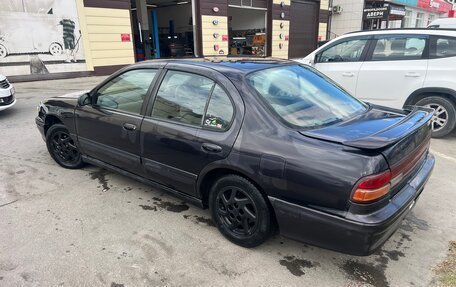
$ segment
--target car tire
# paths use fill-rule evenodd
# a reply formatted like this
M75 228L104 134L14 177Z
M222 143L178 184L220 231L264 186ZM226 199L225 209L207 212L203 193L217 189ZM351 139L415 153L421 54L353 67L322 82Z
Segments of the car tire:
M57 43L52 43L49 47L49 53L53 56L57 56L62 54L63 53L63 49L61 45Z
M3 58L4 58L8 55L8 51L5 46L0 44L0 59Z
M53 124L48 130L46 134L46 143L48 151L52 158L61 166L65 168L72 169L76 169L81 168L84 164L81 154L77 146L74 141L70 136L69 132L65 126L61 124Z
M422 99L416 103L417 106L421 106L433 108L436 111L432 119L432 127L433 131L431 136L435 138L440 138L445 136L452 132L455 127L456 123L456 112L455 105L449 100L443 97L437 96L430 96Z
M237 175L228 175L220 178L212 186L209 197L209 205L213 220L221 233L229 240L234 243L243 247L251 248L259 245L266 241L272 233L273 229L271 212L268 205L267 200L251 182L245 178Z

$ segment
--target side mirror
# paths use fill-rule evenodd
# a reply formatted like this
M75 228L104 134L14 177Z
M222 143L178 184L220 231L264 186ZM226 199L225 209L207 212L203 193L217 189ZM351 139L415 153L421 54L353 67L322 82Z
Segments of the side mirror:
M309 60L309 64L312 66L314 66L317 61L317 55L316 55Z
M83 106L91 104L91 98L89 94L88 93L84 93L86 94L81 95L78 100L78 102L79 106Z

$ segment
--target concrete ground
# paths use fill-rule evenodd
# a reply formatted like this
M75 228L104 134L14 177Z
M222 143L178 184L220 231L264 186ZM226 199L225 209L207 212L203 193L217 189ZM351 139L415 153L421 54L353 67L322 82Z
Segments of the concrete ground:
M81 170L67 170L60 167L51 159L35 126L36 107L41 100L52 96L93 87L102 78L81 78L77 79L15 84L18 101L15 107L0 113L0 286L370 286L428 286L434 284L432 268L445 257L449 240L456 240L456 135L432 141L431 149L437 160L434 173L414 210L380 251L370 257L354 257L314 247L276 236L261 246L253 249L240 248L224 239L211 222L209 211L196 208L162 192L120 175L108 172L91 165Z

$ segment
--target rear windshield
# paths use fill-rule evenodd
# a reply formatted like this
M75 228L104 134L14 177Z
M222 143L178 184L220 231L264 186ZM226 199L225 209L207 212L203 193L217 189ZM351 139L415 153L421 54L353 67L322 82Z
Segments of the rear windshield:
M353 97L332 82L328 78L308 67L299 65L289 65L266 69L251 73L247 77L248 82L277 114L287 123L299 128L314 128L328 125L345 120L362 113L368 109L367 105Z

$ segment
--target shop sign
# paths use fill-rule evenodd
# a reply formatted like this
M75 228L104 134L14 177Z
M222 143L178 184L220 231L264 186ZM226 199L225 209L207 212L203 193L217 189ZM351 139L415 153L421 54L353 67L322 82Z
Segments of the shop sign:
M228 35L222 35L222 41L228 41Z
M410 6L415 6L416 8L418 0L393 0L393 2L401 4L404 4Z
M378 7L376 8L365 8L363 12L363 19L367 20L368 19L387 19L388 17L388 7Z
M131 37L130 34L126 33L124 34L123 32L121 35L121 41L124 42L129 42L131 41Z
M404 16L406 15L406 11L405 7L393 6L395 5L390 5L390 10L389 14L392 15L400 16Z
M418 0L417 6L424 9L440 13L445 13L449 12L452 8L452 5L442 0Z

